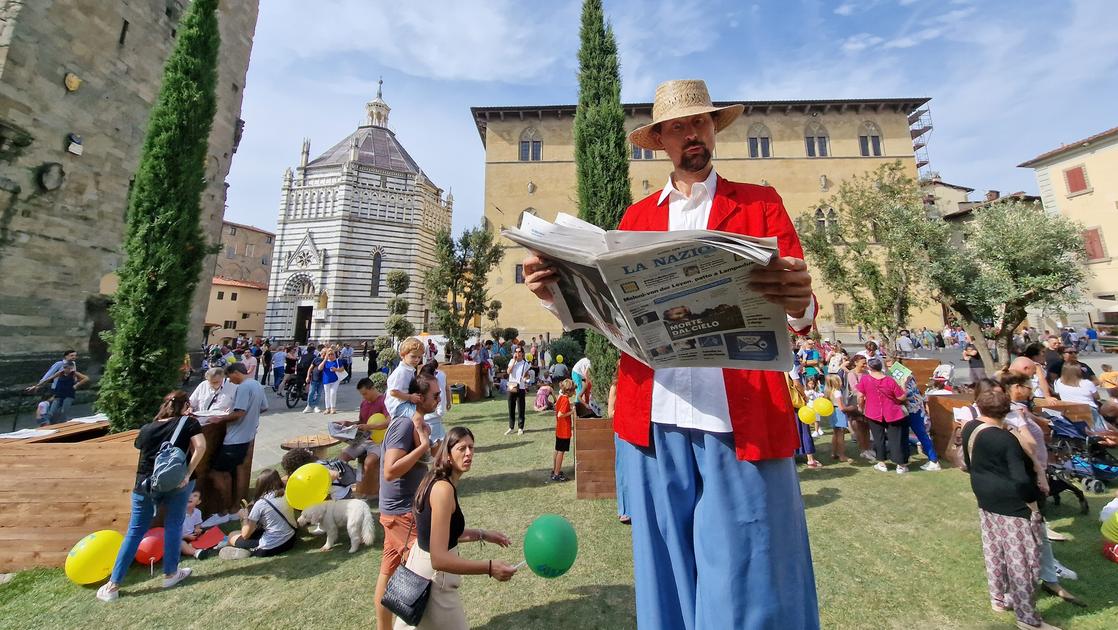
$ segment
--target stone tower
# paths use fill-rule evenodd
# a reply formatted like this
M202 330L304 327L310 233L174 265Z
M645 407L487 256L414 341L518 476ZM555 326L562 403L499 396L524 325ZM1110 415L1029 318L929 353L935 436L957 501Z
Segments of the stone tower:
M84 0L53 0L49 2L0 2L0 297L0 393L38 378L67 348L80 351L79 370L97 376L106 350L99 333L111 325L106 308L116 287L114 271L121 261L129 183L137 166L150 110L160 88L164 63L175 43L177 25L188 4L185 0L157 2L91 2ZM226 178L242 132L241 103L258 10L258 0L222 2L218 13L221 41L216 111L206 163L207 185L202 198L202 228L208 242L218 244L224 213ZM212 256L204 264L191 315L191 350L203 340L203 320L215 264Z

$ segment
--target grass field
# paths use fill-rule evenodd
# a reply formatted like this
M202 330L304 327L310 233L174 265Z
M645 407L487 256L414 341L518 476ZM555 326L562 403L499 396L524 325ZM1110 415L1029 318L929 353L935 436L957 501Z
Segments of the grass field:
M994 614L988 606L974 500L965 475L953 469L938 473L880 474L863 465L838 464L801 472L823 628L1012 628L1013 614ZM552 452L551 417L530 416L526 435L504 437L503 400L456 407L449 424L464 424L475 432L479 446L473 470L463 479L460 492L468 526L504 530L515 542L509 550L469 543L462 548L463 556L520 561L518 545L525 528L539 513L559 513L574 522L580 537L579 561L560 579L546 580L524 571L506 584L480 576L465 577L462 590L472 627L492 629L577 628L581 630L633 628L635 621L628 528L618 523L613 501L576 501L574 483L546 485ZM286 628L369 627L373 619L373 585L379 565L379 546L349 556L342 548L315 554L319 541L304 533L300 545L287 555L272 559L184 561L196 574L183 585L167 592L139 566L132 569L120 600L108 605L94 600L94 588L75 587L58 569L21 572L0 588L0 628L202 628L227 627ZM1055 511L1052 524L1075 540L1055 544L1057 558L1080 573L1080 580L1065 585L1090 604L1085 610L1043 595L1039 604L1047 621L1068 629L1112 629L1118 627L1118 567L1099 556L1097 512L1108 498L1091 496L1092 514L1081 517L1068 505Z

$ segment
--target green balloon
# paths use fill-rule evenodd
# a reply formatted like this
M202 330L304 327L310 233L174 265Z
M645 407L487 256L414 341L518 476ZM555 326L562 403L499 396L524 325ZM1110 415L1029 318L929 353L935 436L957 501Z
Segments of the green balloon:
M545 578L556 578L566 573L574 563L578 549L577 535L573 526L565 517L554 514L545 514L535 519L528 529L524 538L524 554L527 565L535 574Z

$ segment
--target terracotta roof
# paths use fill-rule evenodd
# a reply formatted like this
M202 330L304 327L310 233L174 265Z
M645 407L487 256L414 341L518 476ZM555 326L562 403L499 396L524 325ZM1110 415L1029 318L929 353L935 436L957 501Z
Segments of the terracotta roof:
M872 108L877 111L888 108L908 114L917 110L930 101L930 97L914 97L908 98L792 100L758 100L714 101L713 106L720 107L743 104L748 116L755 110L794 111L826 113L831 110L844 111L851 107L860 112L863 108ZM546 116L560 118L565 115L574 116L577 107L572 104L562 105L525 105L470 107L477 128L484 146L486 128L489 120L494 117L504 120L505 115L516 116L520 120L529 121L533 116L541 120ZM653 103L623 103L622 107L628 115L651 114Z
M249 288L264 290L268 288L266 284L246 281L236 280L219 276L214 276L212 283L214 285L225 286L229 286Z
M238 223L226 220L223 220L223 225L232 226L246 229L258 232L272 236L276 235L272 232L268 231L261 228L249 225L243 224Z
M927 186L937 185L967 192L973 192L975 189L968 187L953 184L940 180L925 180L921 182L921 184Z
M942 218L948 220L960 217L986 206L1007 201L1016 201L1026 203L1032 203L1039 204L1043 202L1039 196L1028 194L1020 191L1008 195L1004 195L994 200L988 201L985 200L973 202L960 202L957 209L943 213Z
M1112 128L1079 141L1064 145L1059 148L1044 153L1028 161L1019 164L1018 167L1032 167L1050 159L1072 151L1090 146L1092 144L1108 138L1118 136L1118 127Z

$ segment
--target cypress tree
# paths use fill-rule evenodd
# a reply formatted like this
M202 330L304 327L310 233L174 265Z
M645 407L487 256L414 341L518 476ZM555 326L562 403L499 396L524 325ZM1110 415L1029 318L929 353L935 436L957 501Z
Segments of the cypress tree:
M601 0L584 0L580 31L579 70L579 97L574 128L576 168L580 218L606 229L616 228L625 210L632 202L629 175L628 151L620 93L620 78L617 47L612 28L605 23ZM604 336L590 331L586 337L586 356L590 358L592 367L592 381L603 397L615 379L618 351Z
M128 207L124 262L118 271L120 281L111 311L116 329L106 336L111 352L101 384L98 407L109 416L114 431L135 428L150 419L158 409L162 396L175 387L186 348L192 299L208 250L200 228L200 201L205 185L205 161L216 104L215 91L219 42L217 0L193 0L179 26L176 45L165 65L161 89L151 115Z

